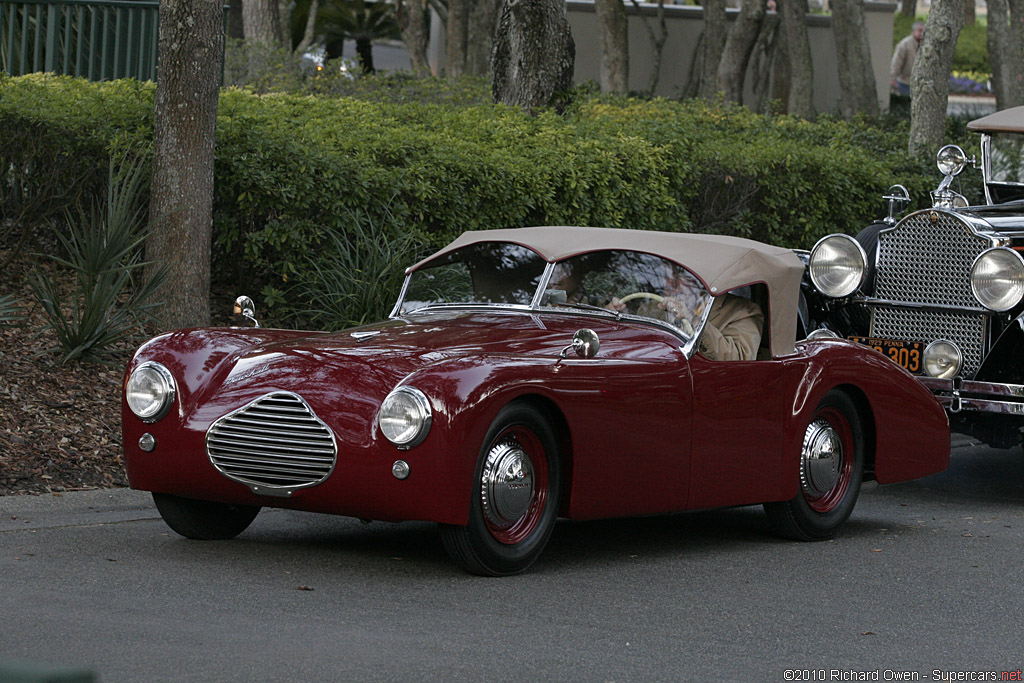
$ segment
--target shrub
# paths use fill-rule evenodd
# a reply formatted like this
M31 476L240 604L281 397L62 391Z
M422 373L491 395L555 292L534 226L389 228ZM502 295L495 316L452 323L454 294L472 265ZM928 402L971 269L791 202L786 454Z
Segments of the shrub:
M30 283L33 292L59 345L41 353L60 353L62 363L72 360L101 360L110 353L115 343L140 328L140 322L156 304L150 300L163 277L160 273L140 285L136 281L136 272L148 264L141 260L141 248L148 231L145 206L140 200L141 190L145 177L142 162L130 162L116 176L113 162L109 168L107 202L94 204L89 210L80 209L72 216L69 212L66 229L55 233L66 253L64 257L50 257L53 261L72 270L75 278L70 301L65 301L59 281L37 267Z
M13 295L0 296L0 327L9 326L15 326L21 324L25 317L25 308L19 304Z

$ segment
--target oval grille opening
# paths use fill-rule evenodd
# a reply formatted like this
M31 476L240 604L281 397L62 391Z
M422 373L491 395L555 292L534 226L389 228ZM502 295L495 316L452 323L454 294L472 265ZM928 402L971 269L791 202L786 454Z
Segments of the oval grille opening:
M215 421L208 430L206 440L207 454L216 469L229 478L251 487L294 488L311 486L324 481L334 468L337 454L336 440L330 429L318 418L301 397L291 392L275 392L255 400L244 407Z

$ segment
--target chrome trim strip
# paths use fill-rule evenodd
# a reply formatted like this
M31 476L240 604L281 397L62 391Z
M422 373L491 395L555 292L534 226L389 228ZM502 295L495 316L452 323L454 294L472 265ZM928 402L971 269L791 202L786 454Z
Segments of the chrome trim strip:
M874 297L848 297L849 301L865 305L892 308L906 308L918 310L931 310L947 312L976 313L982 313L991 314L992 310L981 307L975 308L937 304L930 304L915 302L909 302L872 298Z
M963 380L960 384L959 391L963 393L976 394L986 394L990 395L1024 399L1024 385L995 383L967 380ZM953 392L953 380L928 377L918 377L918 380L932 391Z

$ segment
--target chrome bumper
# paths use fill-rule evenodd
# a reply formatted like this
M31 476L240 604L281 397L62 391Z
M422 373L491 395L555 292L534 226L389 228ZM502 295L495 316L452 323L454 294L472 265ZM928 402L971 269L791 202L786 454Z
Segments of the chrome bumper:
M968 411L995 414L1024 416L1024 385L991 383L966 380L960 378L948 379L941 379L926 377L918 377L919 381L932 391L943 407L953 414Z

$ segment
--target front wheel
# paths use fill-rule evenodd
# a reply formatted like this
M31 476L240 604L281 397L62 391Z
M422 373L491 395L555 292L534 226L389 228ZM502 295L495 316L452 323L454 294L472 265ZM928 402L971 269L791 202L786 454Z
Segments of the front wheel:
M224 540L234 538L248 527L260 511L260 507L237 505L198 500L154 492L153 497L157 509L164 520L173 531L187 538L199 540Z
M812 541L827 540L848 519L855 505L863 477L864 449L860 420L852 399L843 391L831 390L822 400L805 430L800 456L800 488L796 497L789 501L764 504L764 508L773 526L780 535L796 540Z
M503 408L489 429L480 451L475 473L469 522L466 526L441 524L439 528L442 541L449 555L469 573L486 576L504 576L523 572L540 556L553 530L559 509L562 473L556 438L546 419L538 410L526 403L513 403Z

